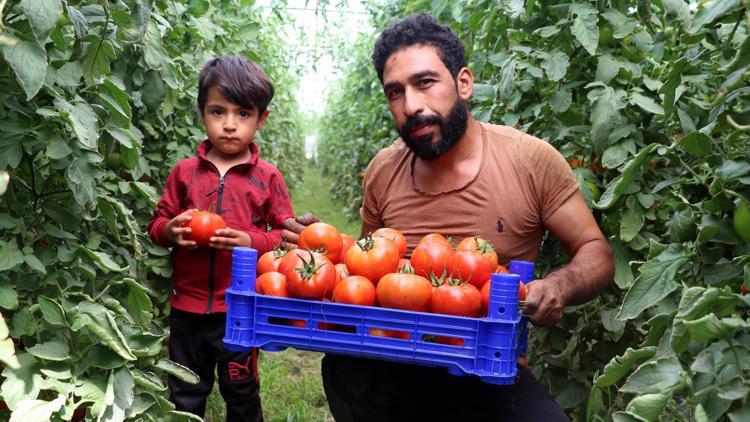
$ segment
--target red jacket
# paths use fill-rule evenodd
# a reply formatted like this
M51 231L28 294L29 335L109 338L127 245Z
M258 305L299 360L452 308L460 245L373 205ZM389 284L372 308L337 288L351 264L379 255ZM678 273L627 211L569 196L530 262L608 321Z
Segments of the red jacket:
M163 246L174 246L171 306L187 312L198 313L226 312L225 291L229 287L231 267L231 252L204 247L189 249L176 247L166 236L165 226L172 218L189 209L213 210L222 215L229 228L245 231L250 235L253 248L257 250L259 255L274 248L281 240L282 223L293 214L287 187L278 169L259 157L259 148L254 144L250 144L251 158L245 163L231 167L221 179L217 169L205 156L212 146L206 139L198 146L198 156L181 160L166 179L164 192L149 221L148 232L154 242ZM272 229L268 232L267 225Z

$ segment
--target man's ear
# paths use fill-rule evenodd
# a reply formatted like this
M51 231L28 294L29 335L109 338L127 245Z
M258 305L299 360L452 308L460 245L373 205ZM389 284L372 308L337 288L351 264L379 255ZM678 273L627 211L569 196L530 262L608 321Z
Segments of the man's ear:
M463 66L459 71L456 77L457 92L459 97L460 98L466 101L470 98L473 92L473 74L469 68Z
M270 113L270 112L267 108L263 113L259 115L258 119L258 123L256 129L256 130L260 130L263 126Z

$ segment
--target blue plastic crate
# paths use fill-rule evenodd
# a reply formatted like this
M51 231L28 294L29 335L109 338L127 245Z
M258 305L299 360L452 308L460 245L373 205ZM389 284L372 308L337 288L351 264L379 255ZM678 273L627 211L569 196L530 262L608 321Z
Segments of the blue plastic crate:
M527 335L526 319L519 315L518 299L519 279L527 282L533 279L533 263L518 261L511 262L511 270L521 274L492 274L488 317L482 318L470 318L401 310L259 295L255 291L255 265L258 252L249 248L235 248L233 254L232 283L226 294L227 316L224 346L231 350L246 350L257 347L269 351L278 351L289 347L304 350L379 359L435 367L444 367L454 375L477 375L485 382L504 385L513 384L517 373L516 361L526 347ZM408 339L377 336L371 333L372 329L393 330ZM439 338L460 339L453 345L434 342Z

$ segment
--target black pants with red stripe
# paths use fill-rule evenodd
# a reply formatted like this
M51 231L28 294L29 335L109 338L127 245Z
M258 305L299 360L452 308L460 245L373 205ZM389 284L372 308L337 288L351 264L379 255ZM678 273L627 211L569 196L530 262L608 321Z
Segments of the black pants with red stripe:
M196 314L172 309L169 318L170 329L169 354L171 360L189 368L201 378L198 384L186 383L170 375L168 381L170 392L170 399L179 411L185 411L203 417L205 412L207 398L211 391L215 380L215 370L218 375L219 390L227 406L227 421L263 421L259 390L259 382L257 372L257 350L246 352L237 352L224 349L222 341L225 334L226 313L206 314Z
M444 369L328 354L322 360L322 374L325 391L332 415L337 422L379 422L429 420L458 421L486 421L563 422L571 420L547 393L542 385L527 368L519 367L516 382L511 386L502 386L485 383L477 377L451 375Z

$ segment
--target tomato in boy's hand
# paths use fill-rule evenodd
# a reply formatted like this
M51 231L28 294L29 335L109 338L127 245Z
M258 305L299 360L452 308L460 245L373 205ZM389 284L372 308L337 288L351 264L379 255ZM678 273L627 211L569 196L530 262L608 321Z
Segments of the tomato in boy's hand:
M197 211L191 214L192 219L183 225L191 229L191 233L184 235L186 239L195 241L200 246L208 246L210 238L216 235L215 234L216 230L228 228L223 218L218 214L208 211Z

